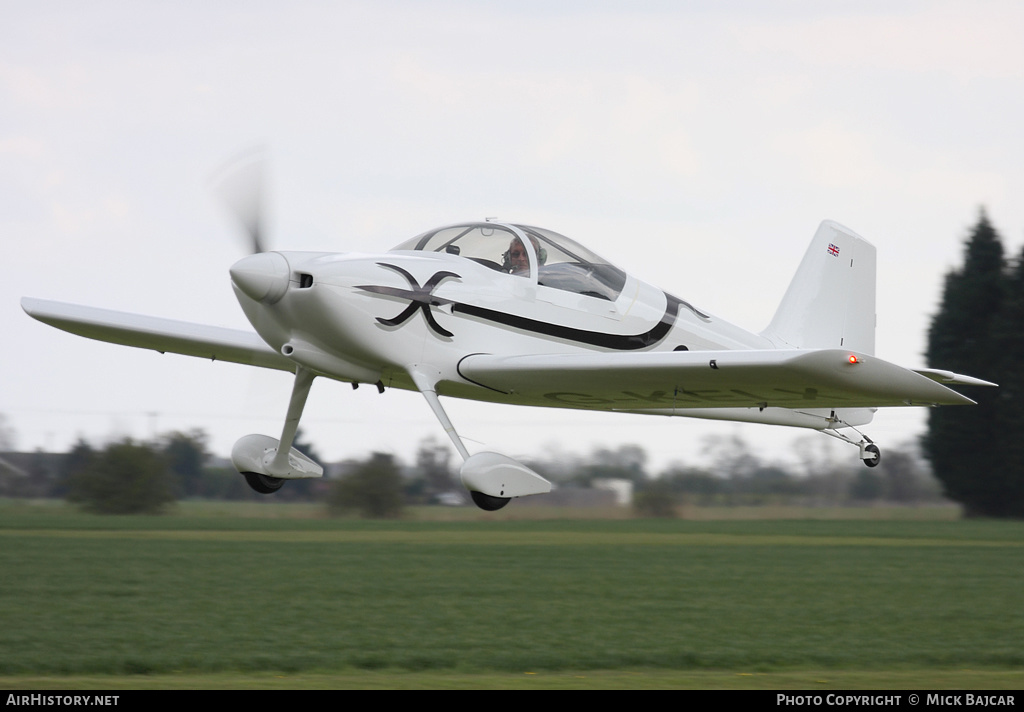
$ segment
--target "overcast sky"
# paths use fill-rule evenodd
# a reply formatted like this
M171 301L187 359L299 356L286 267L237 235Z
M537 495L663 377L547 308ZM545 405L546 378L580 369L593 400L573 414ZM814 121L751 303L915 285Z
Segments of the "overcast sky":
M720 317L757 332L767 324L820 220L834 218L879 248L877 355L905 366L923 366L925 334L940 297L943 274L961 261L963 241L983 205L1014 255L1024 239L1024 6L1018 2L528 2L0 2L0 326L0 406L22 449L66 449L79 435L97 441L195 427L209 431L214 452L226 455L235 439L253 431L279 436L290 389L289 375L91 342L34 322L19 309L21 296L39 297L247 329L226 271L246 251L243 239L210 190L211 178L230 157L253 146L265 146L271 160L270 247L301 250L385 250L432 226L490 216L547 227L576 239L640 277ZM707 432L742 434L769 459L795 459L792 441L808 431L661 418L514 408L447 401L450 416L474 450L486 445L515 456L548 447L583 453L598 445L637 443L648 449L656 465L697 458ZM358 389L318 378L302 425L326 460L386 450L407 458L422 437L444 434L419 394ZM923 431L923 412L883 410L865 430L886 449Z

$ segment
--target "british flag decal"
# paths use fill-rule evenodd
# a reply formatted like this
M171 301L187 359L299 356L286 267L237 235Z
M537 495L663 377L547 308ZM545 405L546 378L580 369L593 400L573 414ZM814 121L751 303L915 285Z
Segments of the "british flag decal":
M837 245L830 243L828 246L828 252L831 256L835 257L839 256L840 249Z

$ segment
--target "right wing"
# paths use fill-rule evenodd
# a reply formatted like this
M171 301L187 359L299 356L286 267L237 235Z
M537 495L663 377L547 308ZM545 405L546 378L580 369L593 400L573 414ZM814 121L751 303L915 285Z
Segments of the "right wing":
M22 309L31 317L62 330L92 339L123 345L260 367L295 372L296 364L271 348L254 332L211 326L66 303L25 297L21 301Z
M872 408L892 406L974 404L972 400L942 384L995 385L949 372L928 370L918 373L872 356L841 349L780 349L772 350L744 350L512 355L472 354L460 361L458 373L473 383L541 405L568 405L607 410L635 410L639 408L672 408L684 416L686 408Z

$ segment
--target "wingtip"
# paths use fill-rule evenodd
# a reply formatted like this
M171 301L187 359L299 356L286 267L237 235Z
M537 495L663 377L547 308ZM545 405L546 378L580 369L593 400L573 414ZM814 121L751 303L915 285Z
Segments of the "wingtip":
M36 319L40 300L29 297L22 297L20 300L21 307L26 314Z

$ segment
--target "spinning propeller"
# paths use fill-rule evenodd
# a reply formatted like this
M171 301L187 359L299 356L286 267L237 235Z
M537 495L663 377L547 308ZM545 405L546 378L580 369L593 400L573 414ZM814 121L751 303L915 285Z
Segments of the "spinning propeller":
M227 208L239 221L247 236L251 252L255 254L265 252L263 203L265 193L266 159L262 148L241 155L230 161L222 169L214 191Z
M290 275L290 269L287 261L281 254L267 251L264 215L264 200L266 189L266 159L262 149L256 149L232 160L223 168L214 191L228 210L238 221L245 233L252 254L233 265L230 270L231 278L236 287L255 301L270 304L277 302L287 292Z

